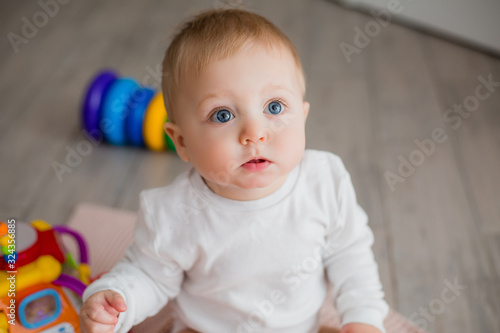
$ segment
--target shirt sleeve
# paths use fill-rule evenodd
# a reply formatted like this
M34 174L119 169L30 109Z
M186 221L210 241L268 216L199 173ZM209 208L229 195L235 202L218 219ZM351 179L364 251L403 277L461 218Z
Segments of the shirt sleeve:
M172 299L178 295L183 278L183 270L176 260L160 250L160 240L165 241L159 234L154 215L148 207L143 194L141 194L141 207L139 211L138 220L135 230L134 243L126 251L124 258L108 272L87 287L83 296L84 301L96 292L109 289L120 293L125 300L128 309L120 314L118 323L115 327L115 332L127 332L135 325L141 322L148 317L157 313Z
M342 326L349 323L364 323L374 326L385 333L383 322L390 308L384 300L384 295L378 272L378 267L371 249L374 239L373 234L367 223L368 219L367 215L357 202L355 193L349 173L345 169L337 190L337 215L327 235L327 245L329 250L324 258L324 263L328 279L333 286L333 292L337 308L342 318Z

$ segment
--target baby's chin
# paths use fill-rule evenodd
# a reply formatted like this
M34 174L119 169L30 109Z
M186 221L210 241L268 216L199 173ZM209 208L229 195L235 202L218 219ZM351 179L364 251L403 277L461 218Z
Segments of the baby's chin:
M234 186L237 187L242 191L255 192L256 195L258 192L270 194L281 187L285 181L289 173L282 175L274 177L268 176L270 177L256 177L247 179L243 179L239 181Z
M235 200L256 200L268 196L280 188L286 179L288 174L277 177L273 177L269 175L258 177L242 177L234 176L229 182L225 183L214 182L209 179L204 179L205 182L212 191L224 197Z
M228 183L222 183L210 181L205 179L205 183L210 187L219 190L235 192L242 191L248 191L260 189L262 190L267 188L271 185L273 185L273 180L265 180L261 179L255 180L243 180L241 179L237 180L233 180Z

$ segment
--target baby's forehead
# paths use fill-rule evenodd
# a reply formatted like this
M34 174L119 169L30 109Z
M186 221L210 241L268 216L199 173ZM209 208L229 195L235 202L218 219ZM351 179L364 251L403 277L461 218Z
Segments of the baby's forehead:
M268 70L269 66L261 69L249 68L245 68L245 66L232 66L231 70L215 71L204 71L200 77L193 77L187 82L179 87L179 93L183 95L183 100L188 101L190 105L196 105L196 108L211 104L210 101L230 100L243 98L248 100L265 98L270 94L282 94L286 92L287 96L294 95L292 96L300 95L302 90L301 83L297 69L284 65L282 69Z
M234 57L240 54L254 55L255 54L264 51L271 57L285 58L294 59L293 52L284 44L277 42L271 45L262 42L248 41L248 43L238 48L225 48L225 51L221 54L200 47L194 46L195 48L186 54L187 56L180 60L181 64L179 66L185 70L180 75L198 76L209 67L215 63L221 61Z
M281 64L289 63L294 65L288 66L281 66L279 67L288 72L292 72L300 76L302 69L298 59L295 59L293 52L284 46L275 46L271 47L261 44L257 44L246 48L242 48L238 50L234 50L231 54L223 56L206 59L202 59L195 57L189 57L192 59L185 59L185 63L180 66L182 69L179 74L179 88L181 88L184 82L190 82L191 85L196 84L201 76L217 75L210 71L217 63L242 55L246 55L250 56L255 55L260 52L259 54L266 53L265 58L275 58ZM239 66L232 67L233 70L247 70L248 64L246 63L240 63Z

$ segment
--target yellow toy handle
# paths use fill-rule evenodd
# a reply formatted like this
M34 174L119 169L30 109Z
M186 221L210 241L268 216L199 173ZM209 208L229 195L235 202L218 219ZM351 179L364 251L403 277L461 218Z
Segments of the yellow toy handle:
M10 292L15 292L15 290L21 290L40 283L49 283L57 279L60 275L62 271L62 265L53 257L49 255L42 255L34 261L17 269L17 273L12 274L5 271L0 271L0 298L5 297ZM10 287L14 285L15 289Z

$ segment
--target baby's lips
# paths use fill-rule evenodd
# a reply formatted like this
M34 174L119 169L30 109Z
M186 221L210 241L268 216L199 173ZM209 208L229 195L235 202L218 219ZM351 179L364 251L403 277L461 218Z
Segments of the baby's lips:
M246 162L242 164L251 163L256 163L260 162L260 163L264 162L268 161L266 162L272 163L272 161L271 161L266 158L259 156L255 156L257 157L253 157Z

